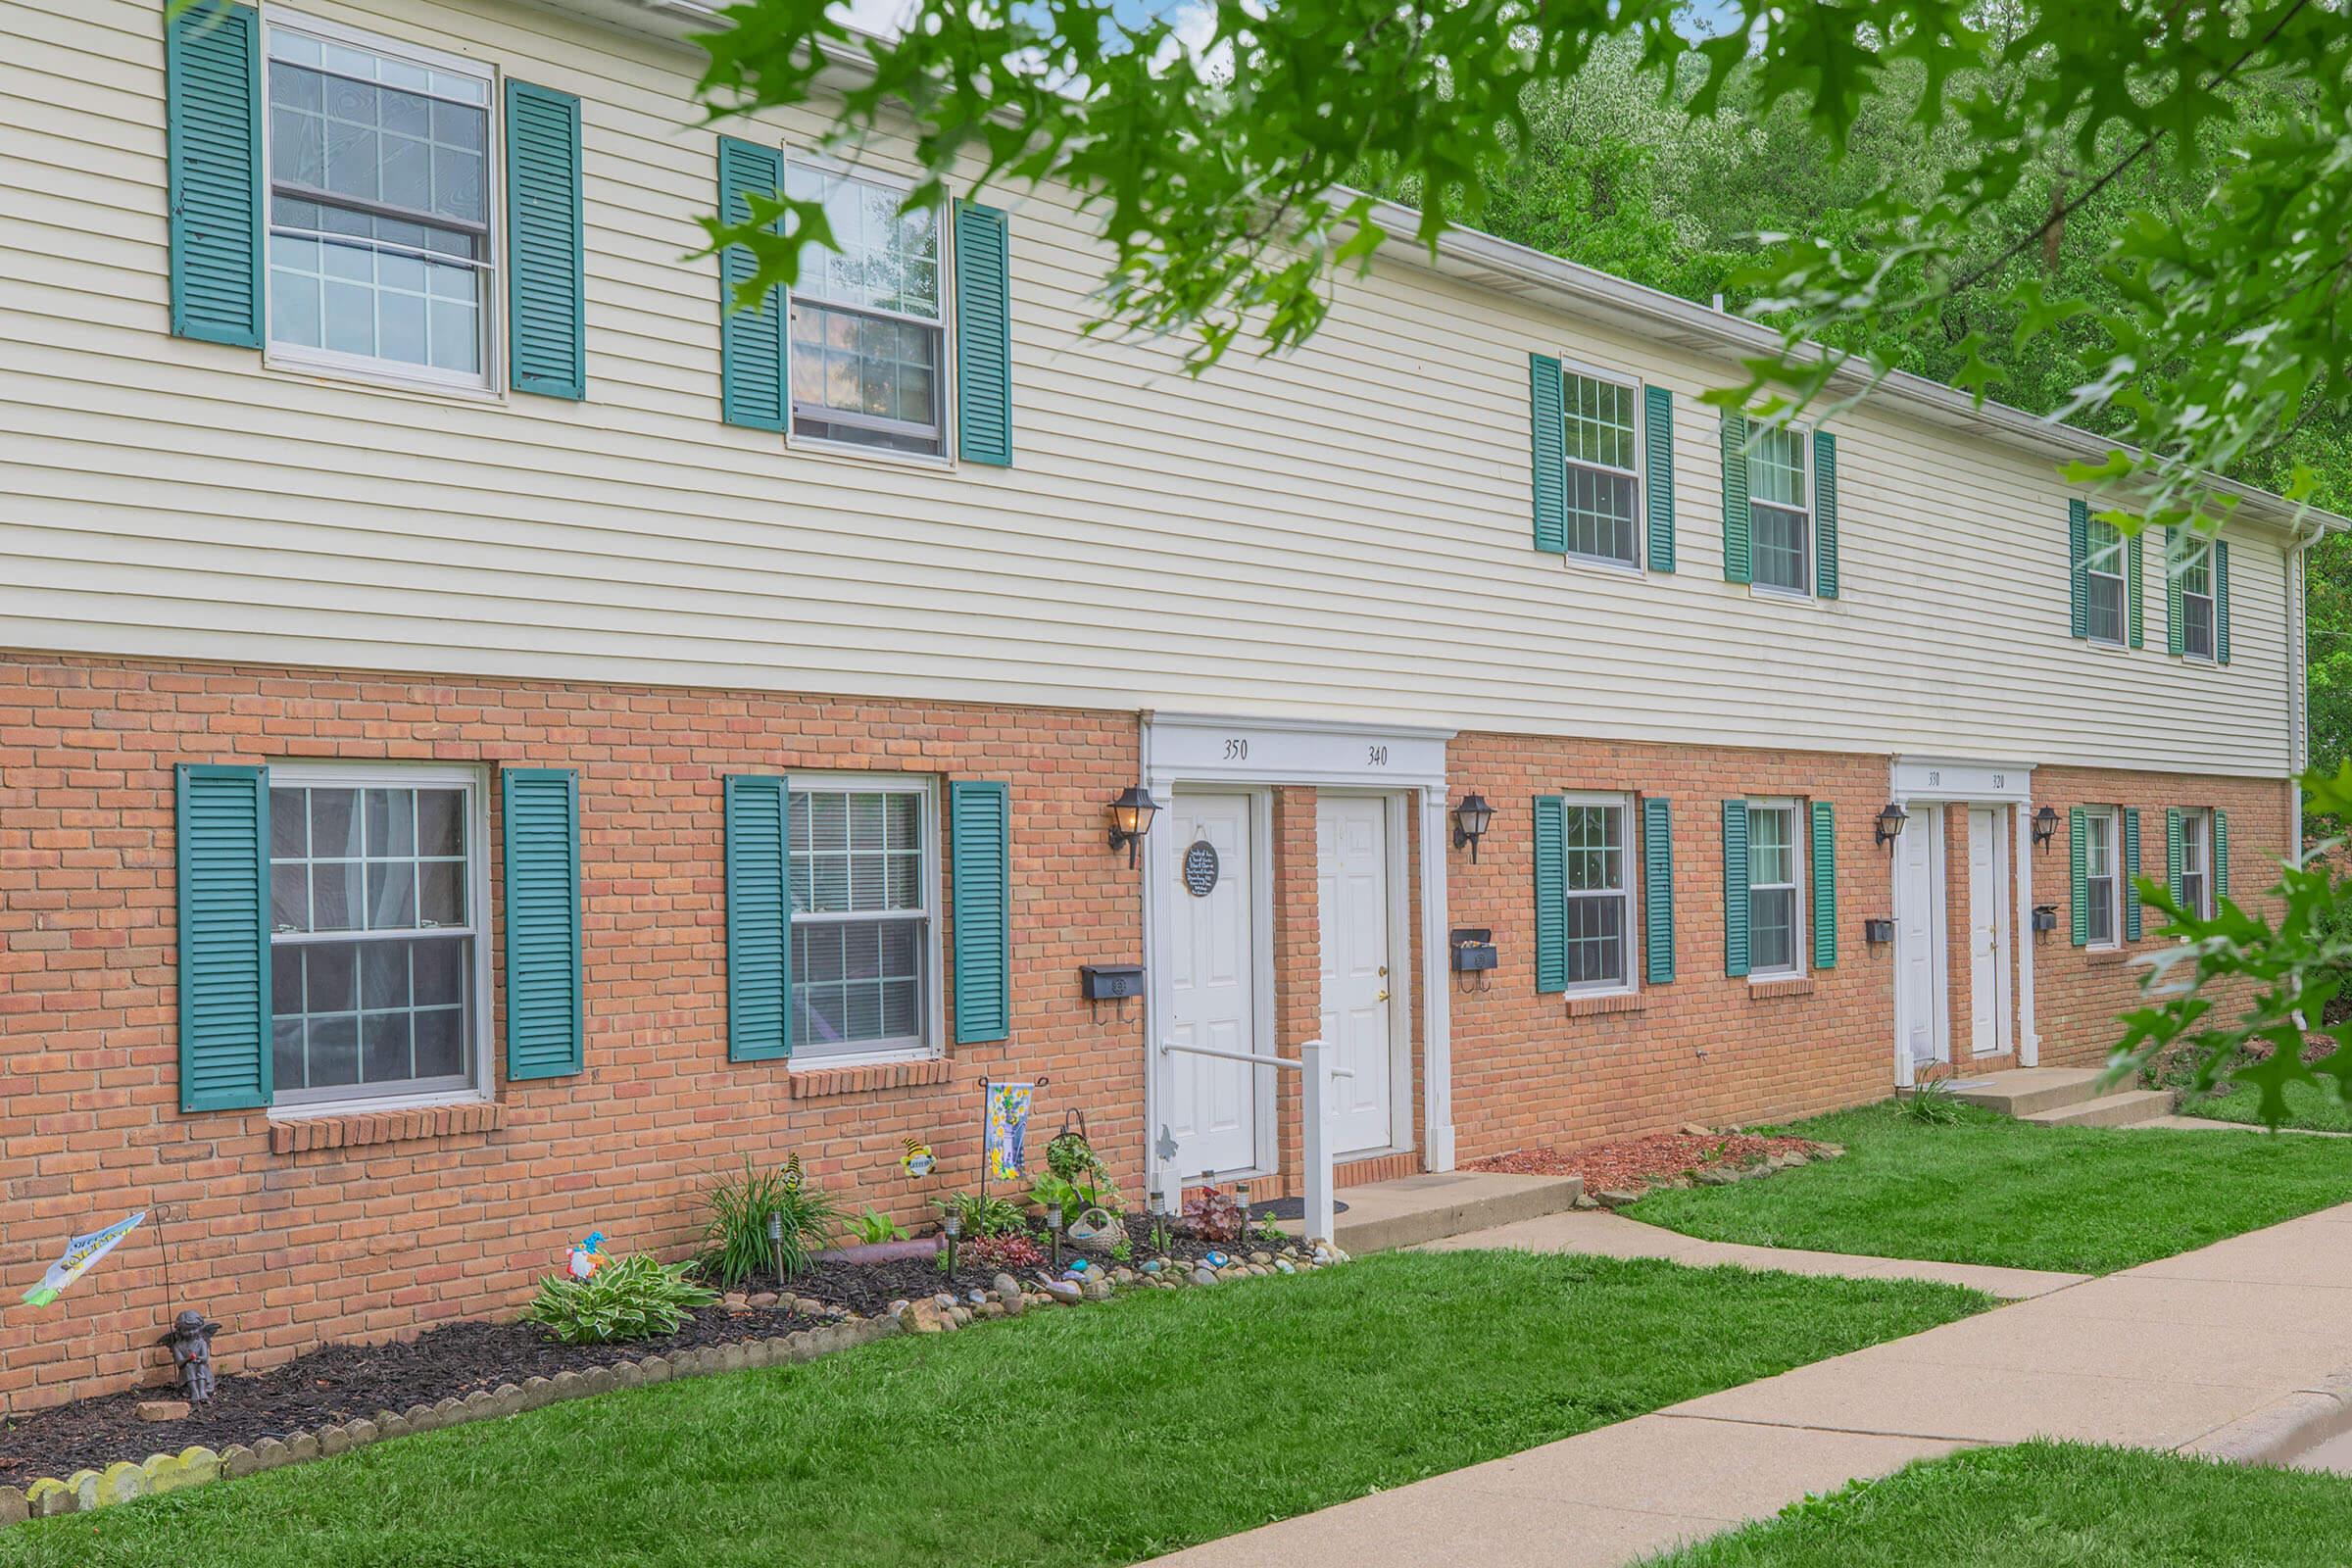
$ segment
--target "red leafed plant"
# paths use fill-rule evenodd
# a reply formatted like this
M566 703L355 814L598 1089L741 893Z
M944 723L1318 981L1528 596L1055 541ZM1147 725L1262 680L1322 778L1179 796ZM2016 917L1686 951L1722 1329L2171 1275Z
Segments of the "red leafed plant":
M1036 1243L1025 1235L974 1239L965 1243L958 1249L958 1261L968 1266L991 1268L1005 1271L1037 1267L1045 1261L1045 1254Z
M1240 1204L1231 1193L1214 1185L1199 1188L1184 1204L1183 1216L1195 1234L1204 1240L1226 1242L1237 1240L1242 1234L1245 1218Z

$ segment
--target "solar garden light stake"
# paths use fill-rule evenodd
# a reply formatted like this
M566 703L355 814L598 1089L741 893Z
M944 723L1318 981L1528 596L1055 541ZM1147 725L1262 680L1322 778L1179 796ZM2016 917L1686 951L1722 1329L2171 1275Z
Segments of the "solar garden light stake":
M781 1212L770 1208L765 1217L765 1235L770 1248L771 1263L774 1269L780 1290L784 1279L784 1271L781 1248L783 1227Z
M942 1222L948 1272L952 1275L956 1268L956 1243L960 1233L962 1221L960 1208L950 1206L944 1210Z
M1057 1202L1047 1205L1046 1220L1051 1236L1053 1269L1057 1273L1061 1267L1061 1247L1064 1218L1062 1206Z

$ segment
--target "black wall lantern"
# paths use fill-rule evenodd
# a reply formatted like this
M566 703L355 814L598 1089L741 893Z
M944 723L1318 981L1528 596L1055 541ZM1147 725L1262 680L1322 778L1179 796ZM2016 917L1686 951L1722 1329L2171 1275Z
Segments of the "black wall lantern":
M2058 817L2056 810L2050 806L2045 804L2034 812L2032 821L2032 831L2034 844L2048 853L2057 829Z
M1900 803L1889 801L1876 817L1875 842L1879 847L1889 847L1895 842L1908 818L1907 812Z
M1124 846L1128 851L1130 869L1137 864L1137 844L1148 831L1159 808L1146 789L1130 785L1108 808L1110 825L1108 843L1114 851Z
M1453 813L1455 821L1453 844L1456 849L1469 847L1474 863L1478 858L1478 844L1488 830L1494 813L1492 807L1479 792L1471 792L1455 806Z

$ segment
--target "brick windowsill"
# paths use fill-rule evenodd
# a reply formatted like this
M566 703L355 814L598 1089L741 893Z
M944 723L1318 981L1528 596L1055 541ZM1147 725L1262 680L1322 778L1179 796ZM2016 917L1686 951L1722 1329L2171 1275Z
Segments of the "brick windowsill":
M2128 963L2133 956L2129 949L2122 948L2086 950L2084 956L2085 963L2095 966L2110 966Z
M356 1112L270 1120L270 1152L281 1154L318 1150L355 1147L494 1131L506 1125L506 1106L498 1102L472 1101L459 1103L364 1113Z
M792 1100L831 1097L862 1092L948 1083L952 1078L952 1065L944 1056L843 1067L795 1070L790 1074Z
M1571 1019L1592 1016L1636 1012L1647 1007L1647 1000L1644 994L1637 992L1597 995L1569 996L1565 1001L1566 1015Z
M1758 1000L1777 998L1809 996L1815 993L1815 982L1810 976L1750 982L1749 992L1751 999Z

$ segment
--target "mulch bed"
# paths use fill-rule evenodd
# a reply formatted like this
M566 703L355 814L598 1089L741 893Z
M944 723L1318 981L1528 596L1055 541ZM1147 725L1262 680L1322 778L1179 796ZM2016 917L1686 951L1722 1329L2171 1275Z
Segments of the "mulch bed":
M1618 1140L1574 1149L1537 1148L1521 1150L1466 1163L1465 1169L1505 1173L1582 1176L1588 1193L1617 1190L1640 1191L1721 1162L1748 1166L1776 1153L1812 1152L1816 1147L1805 1138L1730 1133L1702 1135L1675 1132Z

